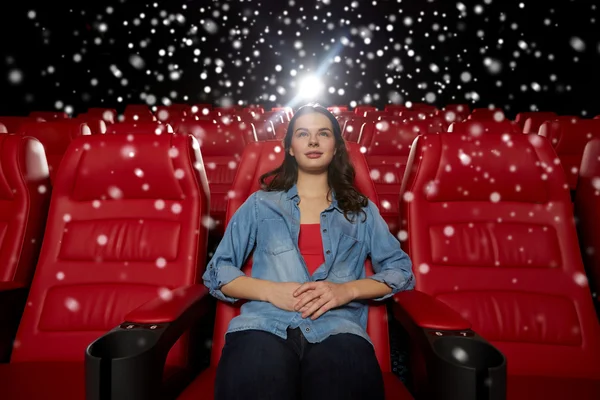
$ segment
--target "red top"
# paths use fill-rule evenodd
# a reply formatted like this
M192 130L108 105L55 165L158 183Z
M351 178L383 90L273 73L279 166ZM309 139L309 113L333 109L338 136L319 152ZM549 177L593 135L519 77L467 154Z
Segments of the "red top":
M314 224L301 224L300 227L299 240L298 244L300 252L303 257L309 273L311 276L325 261L323 251L322 237L320 230L320 223Z

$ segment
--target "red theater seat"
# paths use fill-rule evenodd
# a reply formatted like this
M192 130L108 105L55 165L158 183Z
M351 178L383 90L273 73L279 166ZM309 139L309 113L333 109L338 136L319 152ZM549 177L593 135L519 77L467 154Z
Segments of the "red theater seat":
M105 134L107 130L107 123L102 119L85 114L82 114L73 119L75 121L79 121L84 123L88 126L90 130L92 135Z
M502 121L506 119L504 113L502 109L476 108L470 114L467 119L470 120L489 120Z
M537 135L483 135L476 137L449 134L419 136L412 147L401 191L402 228L408 231L406 246L412 259L417 280L417 288L449 306L471 322L473 329L487 339L506 356L508 368L508 399L596 399L600 390L600 330L585 277L578 246L571 205L563 171L554 164L556 156L549 142ZM456 346L452 352L455 358L468 362L463 346Z
M219 126L215 124L201 124L197 122L188 122L180 125L178 134L191 134L197 138L200 146L210 190L210 213L211 221L207 224L216 236L222 236L225 225L225 215L227 203L240 159L245 147L244 139L240 131Z
M504 120L499 122L492 120L467 120L460 122L456 122L450 125L447 132L450 132L465 135L478 136L482 134L515 134L522 133L520 126L512 121Z
M364 117L365 117L367 111L377 111L377 108L373 106L359 105L354 108L354 112L357 116Z
M158 120L159 121L164 123L169 122L173 122L180 121L186 118L188 114L186 110L179 107L173 108L173 106L158 106L155 114Z
M174 328L160 319L173 314L182 297L190 293L201 296L194 285L201 279L205 261L206 231L200 221L208 211L206 178L193 164L201 161L198 145L189 136L138 136L131 140L124 135L79 137L73 142L66 154L54 187L44 240L25 311L22 317L10 363L0 365L0 386L3 399L84 399L84 359L87 345L117 325L111 333L125 340L140 331L144 334L119 349L111 349L104 336L96 342L105 346L89 350L96 354L111 351L123 358L153 346L151 335L157 335ZM167 356L168 348L152 355L152 359L166 359L166 376L174 379L186 369L190 337L183 337ZM153 308L159 309L151 319L146 313ZM95 365L88 365L85 370L92 374ZM161 384L161 369L154 383ZM147 384L157 394L160 388Z
M249 144L243 154L239 172L233 186L235 197L230 200L227 212L227 221L246 199L252 193L259 189L258 179L261 174L278 166L283 161L283 152L275 149L282 144L278 141L272 141ZM233 305L218 301L211 361L211 366L201 374L186 390L178 399L182 400L204 398L213 398L215 373L224 343L224 337L230 320L239 313L239 304ZM391 371L390 355L387 324L387 313L384 304L372 305L369 314L368 331L371 338L375 344L377 357L385 377L386 389L389 398L406 399L412 398L406 389L394 375ZM349 152L357 172L355 181L359 189L372 200L377 197L372 183L368 175L368 169L357 144L348 144ZM244 272L249 273L251 269L251 260L244 267Z
M151 122L156 121L156 117L152 113L150 109L145 105L130 104L126 106L123 116L124 116L124 122Z
M155 122L124 122L115 124L109 126L105 134L147 134L152 135L173 134L174 131L170 124Z
M0 116L0 122L5 126L8 133L15 133L19 132L20 126L28 123L41 122L45 120L41 118L20 117L8 116L9 117L4 116Z
M102 119L106 123L112 124L117 122L117 112L115 109L105 108L89 108L87 114L90 117L98 118Z
M43 145L49 167L50 179L53 184L63 156L72 140L80 136L87 135L91 135L91 131L85 122L74 120L68 120L66 121L58 121L46 122L28 123L20 126L18 133L24 136L32 136L39 140Z
M376 125L375 132L368 144L364 143L367 147L366 156L370 171L370 176L374 183L380 203L378 204L381 214L386 221L392 234L398 235L399 229L399 197L401 185L411 145L415 138L420 134L428 133L428 123L423 121L401 124L392 124L385 121L379 121Z
M374 123L370 122L364 117L354 117L346 120L342 127L342 135L346 141L351 142L358 142L362 135L363 129L374 129Z
M555 112L521 112L516 115L515 122L522 128L524 133L537 133L537 128L544 122L552 119L557 116ZM526 122L530 118L532 118L532 121L528 131L524 130Z
M0 136L0 362L8 361L19 320L21 316L41 246L51 193L48 167L43 147L39 141L30 137L7 134Z
M579 242L584 264L587 274L591 281L592 292L596 293L596 304L597 310L600 314L600 298L597 294L600 287L600 236L597 229L600 225L600 139L595 139L587 143L583 153L574 203Z
M600 138L600 120L566 120L562 119L544 123L540 126L539 135L547 138L553 146L567 176L567 182L570 189L575 190L577 186L578 173L581 162L584 149L586 145L591 139Z
M30 119L31 118L40 118L46 121L51 121L55 120L68 119L69 117L67 113L66 112L50 111L34 111L29 114Z

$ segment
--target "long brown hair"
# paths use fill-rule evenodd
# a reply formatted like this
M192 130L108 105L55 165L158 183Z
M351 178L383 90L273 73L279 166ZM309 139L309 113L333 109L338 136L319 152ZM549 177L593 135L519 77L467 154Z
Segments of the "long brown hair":
M287 191L297 182L298 174L298 165L296 160L289 152L291 146L294 124L299 117L311 113L320 113L328 118L332 125L335 142L335 153L331 162L328 167L328 177L329 191L327 197L331 201L330 194L333 189L339 207L344 213L345 218L349 221L353 221L354 215L362 214L366 220L366 214L362 208L368 206L368 198L357 190L354 185L355 171L348 154L339 123L333 114L319 104L308 104L298 109L289 123L283 143L285 158L280 166L260 176L260 183L263 190L268 191Z

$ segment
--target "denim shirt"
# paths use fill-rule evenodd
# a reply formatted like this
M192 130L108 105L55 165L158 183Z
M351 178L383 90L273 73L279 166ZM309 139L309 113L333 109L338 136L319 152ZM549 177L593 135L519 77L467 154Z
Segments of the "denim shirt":
M385 300L400 291L412 289L415 283L410 259L401 249L398 240L391 234L376 205L371 200L365 208L366 220L362 214L354 215L353 222L347 221L333 194L331 205L320 214L320 224L325 262L310 276L298 246L300 222L299 196L295 184L290 190L274 192L257 191L250 196L231 218L224 235L203 276L204 283L215 298L232 303L239 300L222 294L221 287L244 274L240 269L253 251L252 277L275 282L293 282L326 281L342 283L365 278L364 260L370 256L375 274L369 278L389 285L393 292L374 300ZM303 319L300 312L282 310L268 302L258 301L247 301L241 307L240 314L231 320L227 332L255 329L270 332L282 338L287 339L287 328L300 328L307 340L312 343L320 342L332 335L342 333L357 334L372 343L366 331L368 310L368 302L358 300L328 311L315 320Z

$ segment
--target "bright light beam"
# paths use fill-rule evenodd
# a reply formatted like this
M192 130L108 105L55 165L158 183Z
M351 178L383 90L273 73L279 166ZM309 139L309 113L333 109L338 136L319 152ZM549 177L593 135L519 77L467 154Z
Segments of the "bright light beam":
M315 76L308 76L301 81L299 85L298 92L298 96L304 100L317 100L322 93L324 88L323 82Z

